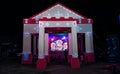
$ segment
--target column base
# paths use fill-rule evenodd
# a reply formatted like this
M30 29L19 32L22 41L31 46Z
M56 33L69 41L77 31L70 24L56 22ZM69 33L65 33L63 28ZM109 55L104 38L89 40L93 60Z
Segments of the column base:
M32 64L32 54L28 54L28 58L26 60L25 58L25 54L22 54L22 59L21 63L24 64Z
M50 62L50 58L49 55L45 55L46 62L49 63Z
M43 70L46 69L46 59L44 58L42 59L38 59L37 61L36 68L39 69Z
M67 57L68 59L68 63L72 62L71 61L72 55L68 55Z
M80 62L78 58L73 58L72 56L71 61L71 68L80 68Z
M83 60L87 63L90 62L94 62L95 61L94 58L94 53L86 53L84 54L85 60Z

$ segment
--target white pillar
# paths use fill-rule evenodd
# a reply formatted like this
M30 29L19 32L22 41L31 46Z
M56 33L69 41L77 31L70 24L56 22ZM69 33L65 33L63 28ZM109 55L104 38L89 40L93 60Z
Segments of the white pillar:
M93 53L93 42L92 33L90 32L86 32L85 35L85 52L88 53Z
M45 45L44 43L45 51L45 55L48 55L48 49L49 45L48 44L48 33L45 33Z
M43 59L44 57L44 28L40 22L39 25L39 37L38 42L39 40L38 45L38 57L39 59Z
M71 55L72 55L72 42L71 33L68 34L69 40L69 50L68 54Z
M31 54L31 36L29 35L25 36L27 35L24 35L23 40L23 54L26 53Z
M72 51L73 49L72 54L73 59L74 58L78 58L78 52L77 39L77 35L76 24L77 23L73 24L72 29Z

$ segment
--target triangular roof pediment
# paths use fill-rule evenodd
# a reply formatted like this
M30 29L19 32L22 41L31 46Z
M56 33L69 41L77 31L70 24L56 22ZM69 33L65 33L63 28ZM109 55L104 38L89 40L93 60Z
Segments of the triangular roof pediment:
M43 11L29 18L32 19L39 19L43 17L45 17L49 18L54 17L58 18L63 17L67 18L70 17L76 18L79 19L77 18L82 19L83 19L87 18L78 13L74 11L60 3L56 3L56 4L52 6L47 9L46 9Z

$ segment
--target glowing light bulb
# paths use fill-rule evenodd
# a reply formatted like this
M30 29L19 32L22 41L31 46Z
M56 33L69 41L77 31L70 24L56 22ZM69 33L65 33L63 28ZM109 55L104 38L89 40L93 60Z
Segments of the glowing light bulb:
M65 35L62 39L66 39Z
M51 41L55 40L53 39L55 38L51 38Z

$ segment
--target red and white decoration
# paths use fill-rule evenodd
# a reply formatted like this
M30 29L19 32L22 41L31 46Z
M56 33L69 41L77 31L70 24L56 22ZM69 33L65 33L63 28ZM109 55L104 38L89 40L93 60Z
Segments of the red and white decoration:
M92 23L92 19L86 17L70 9L62 4L58 3L41 12L29 18L25 19L23 19L24 28L23 39L23 49L22 60L22 64L32 64L33 60L33 56L34 57L31 51L32 50L34 50L34 48L32 48L32 46L33 44L35 48L35 44L37 44L37 48L35 50L37 50L38 48L38 56L37 54L38 59L36 62L36 68L39 69L45 69L47 64L49 61L50 60L49 56L49 46L51 49L52 50L62 50L68 49L68 61L70 64L72 69L73 68L80 68L80 62L81 60L77 57L79 57L78 53L79 53L78 49L78 45L77 34L80 33L84 33L85 35L85 48L84 57L85 55L84 61L87 62L94 62L94 58L93 43L93 38ZM49 44L49 40L48 37L49 33L46 28L55 28L54 34L57 30L58 33L63 31L65 30L59 30L65 28L69 28L70 30L71 31L66 31L68 34L68 44L67 42L63 44L62 40L57 40L56 43L52 42L50 46ZM39 36L32 40L32 35L34 34L38 34ZM37 41L35 40L37 39Z

